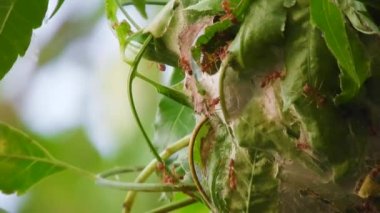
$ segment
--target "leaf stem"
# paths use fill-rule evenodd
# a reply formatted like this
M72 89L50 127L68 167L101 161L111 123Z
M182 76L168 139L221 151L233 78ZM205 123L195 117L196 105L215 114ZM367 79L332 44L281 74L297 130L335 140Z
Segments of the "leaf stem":
M190 142L188 147L189 165L192 178L197 188L203 199L203 200L208 207L209 209L213 210L213 208L209 198L201 184L199 179L195 168L194 157L194 148L196 141L197 136L199 133L203 125L209 122L209 118L205 117L203 117L199 123L198 123L193 132L191 136Z
M191 109L193 109L193 105L190 102L187 96L183 93L169 87L167 87L158 83L139 73L136 73L136 77L137 77L144 81L148 83L155 88L157 92L175 101L180 104L185 106Z
M177 184L175 185L171 184L149 183L132 183L116 181L109 180L102 178L98 176L98 177L96 181L97 184L111 188L128 191L150 192L167 192L188 191L192 191L197 190L195 186L191 184Z
M191 205L197 202L197 200L193 198L189 198L184 200L168 204L152 210L147 213L164 213L172 211L183 207Z
M142 133L151 151L158 162L164 163L157 151L153 145L146 132L139 117L136 109L134 100L133 95L133 81L136 76L138 66L147 47L149 43L152 39L152 35L149 35L147 39L144 42L133 63L131 67L131 71L128 80L128 96L132 112L133 115L136 121L138 126Z
M153 1L147 0L145 2L146 5L156 5L163 6L167 4L167 2L160 1L156 1L152 0ZM133 5L133 2L127 1L129 2L121 2L122 5L125 6Z
M70 164L63 161L57 160L55 158L55 161L56 165L57 165L68 170L70 170L77 173L81 174L85 177L90 178L88 179L95 180L97 175L91 172L75 166Z
M175 153L184 148L189 144L190 136L191 135L188 135L167 147L164 151L160 153L161 159L165 160L167 159ZM155 159L150 162L138 176L135 180L135 183L141 183L143 182L156 170L158 161L159 160ZM127 193L124 203L124 212L126 213L130 212L132 206L135 198L137 194L135 191L131 191Z
M125 167L121 168L116 168L105 171L97 175L102 178L108 178L108 177L117 175L125 173L138 172L140 172L144 169L140 167L133 168Z
M137 31L141 30L141 28L134 20L127 12L124 8L122 4L121 5L120 0L115 0L115 1L117 4L119 8L126 18L130 23L132 25L136 28Z

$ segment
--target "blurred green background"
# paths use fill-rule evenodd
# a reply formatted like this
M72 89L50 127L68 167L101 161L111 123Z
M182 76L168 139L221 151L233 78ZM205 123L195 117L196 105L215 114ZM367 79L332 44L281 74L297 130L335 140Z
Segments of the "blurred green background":
M98 0L90 1L66 1L56 16L50 20L46 20L44 25L34 32L32 42L25 57L19 59L10 72L0 83L0 121L8 123L28 133L43 144L56 158L96 173L119 166L142 166L150 161L152 157L131 115L127 99L126 80L129 67L122 63L120 58L117 39L113 35L105 18L103 1ZM69 171L65 171L45 179L36 185L28 192L22 196L0 194L0 212L50 213L84 212L121 212L125 192L99 186L84 177ZM137 79L135 85L135 97L138 109L147 130L152 137L154 119L157 108L158 96L152 88ZM134 207L134 212L142 212L168 202L160 200L160 194L140 193ZM146 62L140 66L140 71L156 80L164 77L157 69L156 63ZM200 203L176 212L208 212ZM128 7L129 12L142 26L148 21L141 19L133 7ZM150 20L160 7L147 7ZM124 179L132 181L136 174L128 174ZM50 12L55 5L51 1Z

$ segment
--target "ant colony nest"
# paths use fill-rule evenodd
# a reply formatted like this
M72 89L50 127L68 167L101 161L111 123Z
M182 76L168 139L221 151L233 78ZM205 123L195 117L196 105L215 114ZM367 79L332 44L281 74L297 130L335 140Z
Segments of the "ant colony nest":
M193 133L190 150L190 164L194 165L193 174L203 201L214 212L366 212L377 211L378 197L380 190L378 161L380 152L379 130L380 126L380 57L378 52L380 41L378 36L361 32L341 4L328 0L280 0L202 1L178 0L169 2L165 11L169 15L158 36L154 36L155 49L146 53L146 57L164 63L182 68L184 90L190 99L199 123ZM320 4L330 8L339 18L333 22L344 30L325 28L331 14L319 14ZM352 46L351 50L334 47L334 36L342 33L342 46ZM168 58L162 59L162 53L167 53ZM346 0L352 10L356 9ZM345 51L354 51L346 55ZM154 35L154 27L150 31Z

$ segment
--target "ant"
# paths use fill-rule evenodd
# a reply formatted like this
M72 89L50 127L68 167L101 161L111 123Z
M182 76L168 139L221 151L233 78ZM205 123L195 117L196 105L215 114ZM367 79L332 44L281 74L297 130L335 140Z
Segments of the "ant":
M183 179L183 176L180 176L176 173L175 168L174 164L171 170L171 174L167 172L167 171L164 164L162 163L157 163L156 170L162 174L162 179L163 183L168 184L173 184L178 183L178 182L179 179Z
M190 75L192 75L192 70L190 64L190 62L184 57L186 56L181 56L180 59L179 63L183 70Z
M221 5L223 9L226 14L226 15L221 18L223 20L228 19L232 21L233 23L237 23L238 21L236 17L232 12L230 1L231 0L223 0L221 4Z
M303 86L303 92L306 96L311 98L317 104L317 108L324 106L326 103L326 97L320 94L318 90L314 88L307 83Z
M217 98L211 99L209 102L209 107L212 108L216 106L218 103L219 105L220 99L218 96Z
M311 148L309 144L305 142L297 142L296 145L297 148L301 150L309 150Z
M160 63L158 64L157 65L159 70L163 72L166 70L166 65L161 63Z
M230 159L229 166L229 186L232 190L236 190L237 184L237 180L234 168L234 160L232 159Z
M284 74L283 72L279 71L275 71L271 73L270 73L266 76L264 78L261 83L261 88L263 88L270 84L271 82L272 84L275 80L280 78L283 79L285 75Z

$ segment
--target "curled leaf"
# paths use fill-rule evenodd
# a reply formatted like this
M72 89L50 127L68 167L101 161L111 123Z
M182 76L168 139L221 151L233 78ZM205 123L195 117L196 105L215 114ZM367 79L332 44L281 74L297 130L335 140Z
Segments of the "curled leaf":
M152 34L154 38L159 38L163 36L167 30L173 17L174 12L175 10L179 5L179 4L178 0L171 0L160 12L150 24L144 30L144 32L148 32Z

